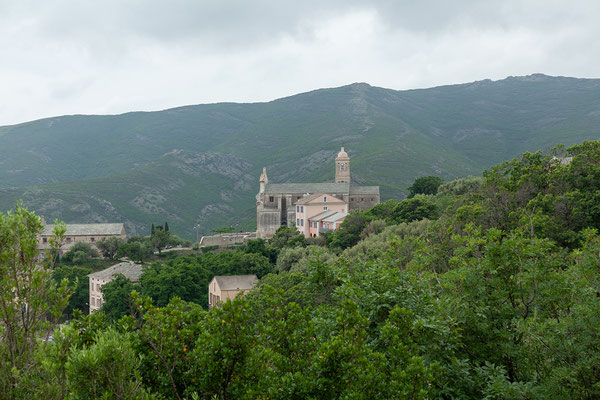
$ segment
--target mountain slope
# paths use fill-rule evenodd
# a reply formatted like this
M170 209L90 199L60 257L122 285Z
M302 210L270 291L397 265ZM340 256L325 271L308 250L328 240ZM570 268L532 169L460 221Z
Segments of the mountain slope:
M243 229L253 227L255 196L261 167L267 166L271 182L329 180L333 178L333 159L340 146L345 146L351 157L353 178L356 182L381 185L383 198L403 196L407 187L418 176L436 174L446 179L478 173L485 168L526 151L597 138L600 132L600 80L553 77L537 75L405 91L378 88L362 83L331 89L322 89L265 103L245 104L225 103L182 107L158 112L136 112L113 116L63 116L0 128L0 209L9 209L17 198L23 198L28 206L49 217L59 217L68 221L126 220L131 231L141 232L149 222L173 221L175 231L190 237L197 222L201 233L224 224L234 224ZM231 164L236 167L226 173L220 169ZM192 163L194 172L185 171Z

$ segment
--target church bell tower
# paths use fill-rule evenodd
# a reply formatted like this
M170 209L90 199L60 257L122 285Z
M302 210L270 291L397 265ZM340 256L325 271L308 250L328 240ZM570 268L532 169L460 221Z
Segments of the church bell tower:
M335 176L335 183L350 183L350 159L348 155L344 150L344 147L341 147L341 151L338 154L335 160L336 167Z

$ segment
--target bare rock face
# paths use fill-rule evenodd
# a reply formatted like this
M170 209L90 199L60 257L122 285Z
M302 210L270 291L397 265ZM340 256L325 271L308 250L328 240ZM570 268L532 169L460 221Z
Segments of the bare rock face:
M165 154L161 157L167 159L183 173L193 175L199 175L207 172L222 175L232 179L239 179L253 164L241 158L229 154L209 152L204 153L198 152L193 152L179 149L175 149Z

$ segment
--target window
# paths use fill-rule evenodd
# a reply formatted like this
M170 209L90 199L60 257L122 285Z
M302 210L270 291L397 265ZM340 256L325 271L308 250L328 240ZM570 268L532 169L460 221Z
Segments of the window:
M300 208L301 209L301 213L304 213L304 210L302 205Z
M273 196L269 196L269 202L274 202L274 197Z
M67 237L66 239L67 243L70 243L72 239L71 237Z
M95 238L93 237L91 237L90 240L91 242L95 242Z
M296 206L296 212L299 212L300 208L299 206Z
M101 285L99 284L95 285L97 286L97 290L99 293L101 289Z
M43 240L43 243L47 243L48 239L46 238L41 239Z
M327 198L325 195L323 198L323 202L327 203L325 202L327 202Z
M93 296L91 299L91 305L94 306L95 306L95 299Z
M350 199L352 202L356 200L353 198Z
M324 211L327 211L328 209L327 205L326 207L325 205L323 208Z
M311 227L313 227L313 222L309 220L309 227L313 228Z
M300 221L297 217L296 225L299 226L300 226Z

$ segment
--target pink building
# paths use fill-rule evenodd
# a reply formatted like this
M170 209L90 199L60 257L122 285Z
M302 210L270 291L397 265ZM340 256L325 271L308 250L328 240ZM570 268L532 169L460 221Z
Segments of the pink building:
M325 218L321 221L321 232L331 230L336 230L345 219L348 214L349 213L341 213L339 212Z
M324 217L328 217L336 213L348 213L348 204L346 201L328 193L315 193L315 194L303 197L296 202L296 226L299 231L307 237L314 237L319 236L319 225L318 221L311 221L315 216Z

